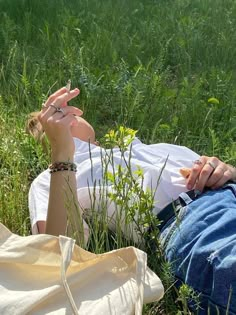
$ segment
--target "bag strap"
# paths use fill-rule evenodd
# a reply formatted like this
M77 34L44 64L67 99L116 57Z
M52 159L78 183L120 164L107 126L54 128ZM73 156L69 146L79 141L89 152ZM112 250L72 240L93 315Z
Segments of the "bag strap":
M73 297L66 279L66 272L69 266L71 261L75 243L74 239L59 235L59 242L61 253L61 277L62 283L69 301L74 315L79 315L79 313ZM137 259L136 262L136 278L138 293L137 299L135 305L135 315L141 315L142 313L143 305L144 287L143 283L145 282L145 277L147 265L147 257L146 253L133 247Z
M59 242L61 253L61 280L67 296L71 306L74 315L79 315L79 313L73 297L66 279L66 272L70 264L72 257L75 242L73 239L63 236L59 235Z
M147 257L146 253L142 251L135 248L134 248L137 260L136 263L136 278L138 293L137 299L135 305L135 315L142 315L143 303L144 291L144 287L145 277L147 266Z

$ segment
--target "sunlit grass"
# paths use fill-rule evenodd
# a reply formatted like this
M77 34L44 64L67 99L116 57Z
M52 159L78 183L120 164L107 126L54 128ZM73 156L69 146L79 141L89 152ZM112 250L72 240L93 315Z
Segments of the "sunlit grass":
M236 77L235 73L236 35L236 3L232 0L183 0L167 1L145 0L122 1L106 0L102 1L62 0L51 1L25 0L0 0L0 182L0 220L14 232L24 235L30 234L27 194L31 180L47 166L48 158L37 143L24 133L26 117L29 112L39 110L43 101L50 92L66 84L68 79L72 79L72 87L78 87L82 90L79 99L72 102L83 110L86 119L93 124L99 138L116 125L124 125L139 131L137 135L146 143L167 142L185 145L202 154L215 155L232 164L236 165ZM168 265L149 252L149 262L161 276L166 288L165 300L145 310L147 314L154 314L158 311L168 315L186 311L183 306L185 302L183 296L191 294L191 290L182 290L179 295L173 292L173 281ZM94 225L94 243L90 245L91 249L98 252L112 248L112 244L117 242L116 236L108 233L107 224ZM126 241L119 236L119 245L127 245ZM179 304L175 305L177 298Z

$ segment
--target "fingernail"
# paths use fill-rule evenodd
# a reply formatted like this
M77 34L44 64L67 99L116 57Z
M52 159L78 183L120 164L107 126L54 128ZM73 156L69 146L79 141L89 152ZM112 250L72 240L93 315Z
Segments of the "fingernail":
M194 192L195 196L197 196L201 195L201 191L197 189L195 189Z
M77 114L73 114L73 116L77 117L83 115L83 111L79 109L77 109Z
M190 184L188 184L187 187L187 189L191 190L192 189L192 185Z

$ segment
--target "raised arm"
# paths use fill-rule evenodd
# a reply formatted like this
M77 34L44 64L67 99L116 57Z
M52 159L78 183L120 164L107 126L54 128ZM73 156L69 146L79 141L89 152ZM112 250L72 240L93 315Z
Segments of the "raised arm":
M38 117L49 140L51 147L51 171L50 188L46 228L45 232L54 235L66 234L68 211L68 206L72 212L77 213L79 208L77 196L76 181L75 175L76 167L74 163L74 143L71 131L72 124L78 124L74 115L78 116L82 115L82 111L74 107L64 105L70 100L79 94L79 90L75 89L69 92L66 88L62 88L49 97ZM87 224L83 221L81 216L82 227L83 231L77 231L82 235L86 241L88 237L89 231Z

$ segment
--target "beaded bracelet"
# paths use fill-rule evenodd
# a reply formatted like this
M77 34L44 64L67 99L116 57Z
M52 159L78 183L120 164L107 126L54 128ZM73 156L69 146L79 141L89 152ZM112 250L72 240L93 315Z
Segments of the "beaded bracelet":
M77 172L77 167L75 163L71 162L55 162L49 165L49 170L50 174L51 174L55 172L62 171L70 171Z

